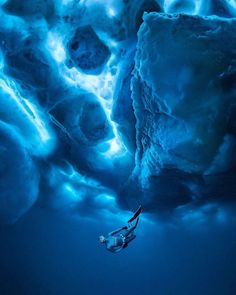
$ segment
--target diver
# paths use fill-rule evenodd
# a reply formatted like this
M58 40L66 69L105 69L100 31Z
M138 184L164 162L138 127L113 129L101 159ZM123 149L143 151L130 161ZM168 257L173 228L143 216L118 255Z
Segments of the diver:
M108 234L107 238L106 238L102 235L99 237L100 243L105 244L108 251L115 253L118 252L127 247L130 242L135 239L136 235L134 234L134 230L135 230L138 224L139 220L139 216L142 211L141 205L128 222L128 226L125 226Z

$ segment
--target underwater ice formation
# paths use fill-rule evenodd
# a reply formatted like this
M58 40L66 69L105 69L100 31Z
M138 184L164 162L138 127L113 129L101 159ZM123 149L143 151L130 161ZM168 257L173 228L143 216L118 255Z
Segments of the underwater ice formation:
M132 62L130 61L134 60L135 48L131 48L131 50L126 53L121 64L120 71L117 78L116 85L114 93L113 101L112 118L118 125L118 129L121 133L126 146L132 151L134 152L136 148L135 133L135 120L132 102L131 95L131 90L130 86L132 74L134 67L134 61Z
M107 120L105 113L103 109L99 103L97 98L92 94L84 92L70 97L59 102L50 110L50 114L55 118L66 131L71 138L79 143L83 144L87 146L98 144L99 142L113 138L112 130Z
M235 80L235 25L236 5L234 0L112 0L108 1L102 0L42 0L32 1L0 0L0 122L1 126L0 201L0 217L2 221L11 222L17 219L35 203L59 209L68 208L79 214L91 214L102 208L108 212L136 207L141 201L146 211L167 210L186 204L192 204L199 200L211 201L235 198L235 141L236 131ZM9 156L15 153L15 158Z
M75 65L80 69L86 73L91 74L100 74L104 65L108 60L110 56L110 52L108 48L99 38L94 31L90 26L83 26L85 27L80 27L76 30L75 34L72 39L68 44L68 48L71 59Z
M51 17L55 14L55 5L56 1L48 0L37 0L32 3L32 1L30 0L19 1L17 0L9 0L3 5L3 9L7 11L9 13L16 16L32 18L39 17L44 17L47 19Z
M144 16L144 23L139 32L134 77L132 81L132 94L134 110L136 118L137 148L135 173L142 189L159 206L183 204L199 198L210 197L220 197L217 182L231 170L235 168L236 158L234 153L236 141L232 123L232 113L235 108L236 100L235 76L236 72L236 57L234 49L236 45L236 21L211 17L205 17L182 15L171 15L151 13ZM228 193L234 184L233 177L227 189Z
M38 172L21 138L17 133L17 131L8 124L1 122L0 125L0 192L0 222L5 222L10 223L14 222L24 213L30 208L37 198L39 178Z

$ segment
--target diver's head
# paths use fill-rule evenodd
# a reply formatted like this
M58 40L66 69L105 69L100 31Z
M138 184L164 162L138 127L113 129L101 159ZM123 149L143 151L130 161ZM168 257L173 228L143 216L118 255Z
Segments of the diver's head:
M105 243L106 240L104 236L102 234L100 237L99 235L99 239L100 243L103 243L101 244Z

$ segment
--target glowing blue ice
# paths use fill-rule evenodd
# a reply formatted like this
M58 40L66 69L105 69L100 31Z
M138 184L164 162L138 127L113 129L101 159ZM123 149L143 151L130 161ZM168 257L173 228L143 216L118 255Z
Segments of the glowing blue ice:
M51 152L54 146L55 142L55 138L53 132L49 126L46 119L45 115L39 106L22 96L18 90L18 85L14 82L5 77L5 79L0 79L0 89L6 94L8 99L12 99L12 103L8 106L10 111L12 105L12 112L15 112L13 120L18 120L15 118L19 117L19 122L21 121L25 126L25 130L21 130L22 134L25 138L25 142L31 150L32 154L39 155L45 155ZM27 141L31 138L31 142Z
M18 155L25 155L30 165L24 164L35 176L35 186L39 185L36 171L40 171L40 200L49 206L62 209L69 208L89 216L97 210L108 217L117 215L120 207L133 210L141 202L148 207L170 209L208 197L207 191L216 182L214 173L226 173L235 168L235 109L226 106L234 98L234 46L233 19L236 15L236 0L148 0L79 0L37 1L37 5L32 5L33 1L1 0L0 5L0 123L4 122L20 142ZM204 220L209 211L193 209L182 218L187 221ZM201 16L197 18L181 15L180 30L168 30L169 23L177 19L179 13ZM38 197L36 189L19 211L19 216L33 204ZM213 123L218 113L220 118L216 128L205 134L207 127L201 127L205 119ZM155 11L161 21L154 29L150 14L143 17L145 11ZM222 137L207 141L219 129L227 126L228 130ZM203 84L209 80L214 81L205 88L215 90L205 96L200 94ZM188 110L192 110L189 126L184 119L178 120L182 112L186 117L186 104ZM214 209L219 223L228 218L223 211ZM227 42L217 41L222 29L228 37ZM206 63L205 53L212 52L207 60L208 70L201 70ZM232 58L223 63L225 49ZM231 174L223 179L228 184L232 183ZM125 210L119 217L125 220L129 215ZM186 97L191 94L195 97L187 102ZM222 114L228 115L223 125ZM190 37L193 42L185 50ZM211 79L218 68L216 80ZM193 156L192 143L197 151ZM214 51L213 47L219 49L219 55ZM212 36L209 42L205 33ZM179 51L174 43L174 39L179 45ZM224 106L219 98L224 96ZM175 194L180 187L181 195ZM172 166L177 169L169 173ZM182 62L188 54L188 61ZM194 104L197 91L196 98L198 109ZM150 33L149 39L143 38ZM171 13L168 16L160 13ZM217 16L225 17L218 20ZM205 114L210 109L210 115ZM203 53L205 46L208 50Z

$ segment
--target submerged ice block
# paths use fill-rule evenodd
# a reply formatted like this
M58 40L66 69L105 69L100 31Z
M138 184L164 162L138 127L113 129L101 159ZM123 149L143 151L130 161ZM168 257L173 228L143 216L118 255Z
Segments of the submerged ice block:
M136 120L137 145L135 174L139 180L141 187L156 196L175 195L176 197L186 195L193 199L195 195L203 195L209 174L216 176L220 173L225 173L235 168L235 155L232 151L235 147L235 121L234 117L236 101L236 20L213 17L203 17L184 15L172 15L151 13L144 15L144 22L139 31L134 74L132 82L132 94L133 104ZM214 182L210 184L214 188ZM188 200L188 198L184 198L184 202ZM211 191L208 186L207 191Z
M113 136L113 132L105 113L100 103L95 95L82 91L80 93L74 94L68 93L64 93L65 98L60 101L50 110L50 114L59 125L67 134L68 136L76 142L88 146L93 146L105 140L110 140Z
M88 74L100 74L105 64L108 60L110 56L110 52L109 49L98 36L95 32L91 26L85 26L77 28L76 32L74 36L68 45L68 49L71 59L75 66L79 68L82 71Z
M0 223L13 223L26 212L28 211L35 202L38 196L39 176L36 166L25 147L22 139L18 133L18 129L14 126L0 121Z

